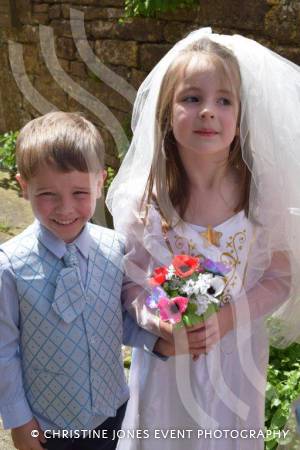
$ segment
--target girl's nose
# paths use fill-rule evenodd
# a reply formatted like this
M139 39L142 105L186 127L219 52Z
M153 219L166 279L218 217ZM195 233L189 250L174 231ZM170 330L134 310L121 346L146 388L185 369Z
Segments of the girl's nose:
M204 118L208 118L213 119L215 117L214 113L211 109L207 108L206 108L200 111L200 117L204 119Z

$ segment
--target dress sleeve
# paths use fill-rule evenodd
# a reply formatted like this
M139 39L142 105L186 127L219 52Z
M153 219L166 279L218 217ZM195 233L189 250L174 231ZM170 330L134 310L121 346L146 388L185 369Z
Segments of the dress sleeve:
M14 274L10 266L8 259L4 253L0 252L0 356L0 408L4 429L21 426L32 419L33 415L27 401L23 386L21 363L19 347L20 330L19 329L19 303Z
M270 264L258 281L246 292L245 290L234 302L237 325L243 325L244 321L251 321L268 317L281 307L288 298L290 293L291 285L291 266L288 254L285 252L275 252L272 256Z
M123 344L128 346L147 349L148 351L153 352L154 347L158 339L158 337L151 333L139 327L133 317L125 310L123 310Z
M157 216L151 207L148 217L148 224L145 226L142 220L136 218L132 221L125 234L126 248L124 262L125 275L122 292L122 301L125 308L134 318L140 326L153 333L160 336L159 318L150 311L145 304L145 300L150 292L147 279L151 276L153 269L158 266L165 263L170 256L163 242L160 227Z

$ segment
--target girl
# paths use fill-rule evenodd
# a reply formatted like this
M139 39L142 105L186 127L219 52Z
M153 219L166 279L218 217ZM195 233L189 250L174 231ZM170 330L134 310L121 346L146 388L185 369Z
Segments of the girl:
M134 352L131 371L131 396L123 429L143 429L145 434L120 440L119 449L259 450L263 448L264 400L268 347L265 318L279 308L274 328L281 344L286 344L295 337L295 320L299 307L295 274L299 273L299 192L295 187L300 175L297 150L300 140L298 120L290 113L300 108L300 69L256 43L240 36L219 36L206 29L194 32L175 46L152 71L140 88L133 113L133 142L107 197L117 229L125 231L128 249L126 268L128 277L124 294L125 304L142 326L175 342L176 356L164 361L153 358L143 350ZM227 276L226 299L221 309L203 324L180 333L172 333L168 325L152 315L145 305L147 278L156 266L169 263L174 254L202 255L226 264L231 270ZM180 354L183 340L195 358Z

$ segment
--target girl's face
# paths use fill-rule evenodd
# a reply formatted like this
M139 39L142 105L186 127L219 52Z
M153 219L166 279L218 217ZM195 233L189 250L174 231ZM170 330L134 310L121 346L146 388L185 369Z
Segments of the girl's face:
M228 156L230 146L237 132L237 124L239 109L239 99L231 81L224 76L221 76L218 70L208 57L203 57L198 63L197 67L194 66L190 71L188 66L184 74L178 83L175 89L172 106L172 118L171 122L174 135L177 142L179 152L183 161L188 152L192 152L196 155L209 156L223 153L225 157Z

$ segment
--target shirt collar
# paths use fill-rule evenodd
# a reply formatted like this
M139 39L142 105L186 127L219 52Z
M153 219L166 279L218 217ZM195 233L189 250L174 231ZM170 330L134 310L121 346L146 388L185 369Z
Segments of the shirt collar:
M61 239L56 236L39 222L38 220L35 220L34 227L36 230L39 241L51 252L58 258L61 259L64 255L66 251L66 243ZM92 241L89 231L89 224L87 223L84 227L79 236L72 242L80 252L85 259L88 258L90 246Z

